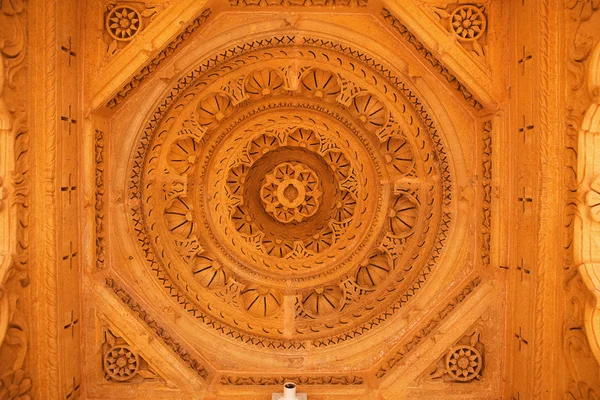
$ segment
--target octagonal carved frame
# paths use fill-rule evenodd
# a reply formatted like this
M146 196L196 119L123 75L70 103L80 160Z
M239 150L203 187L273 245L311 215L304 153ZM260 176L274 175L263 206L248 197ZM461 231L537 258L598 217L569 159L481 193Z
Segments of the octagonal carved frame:
M286 45L298 45L294 40L301 40L303 45L322 49L324 58L328 57L325 51L334 53L338 52L341 57L348 56L357 57L358 62L365 62L385 75L390 85L396 85L405 97L412 101L412 107L416 107L418 118L425 118L421 129L428 131L430 135L433 135L433 145L442 145L442 139L435 139L437 134L437 130L434 126L434 118L428 116L424 102L416 97L413 91L400 81L391 70L385 67L373 57L352 46L336 40L318 38L313 35L300 34L292 36L281 36L263 37L257 36L256 44L250 45L250 49L255 50L255 46L259 47L264 46L266 53L276 50L278 46L284 47ZM241 375L227 377L223 376L219 378L222 385L229 386L263 385L267 382L277 383L282 379L287 379L298 380L298 382L313 385L335 385L336 382L353 385L360 385L364 384L364 379L361 375L351 376L340 376L330 375L324 377L319 374L313 378L307 377L308 381L303 381L301 377L295 376L280 377L272 381L266 378L249 379ZM238 335L232 329L230 333L226 335L232 338L237 338L244 343L257 344L267 349L280 348L284 349L293 348L300 350L306 350L306 344L301 342L286 344L282 340L273 341L259 336L253 337L246 334ZM387 311L385 311L377 317L377 323L369 322L370 326L373 327L383 324L386 319L392 316L396 310L401 310L403 305L410 297L415 296L419 286L409 289L400 300L396 301ZM131 306L136 303L120 284L116 283L112 276L107 282L109 286L134 313L138 313L139 317L145 320L145 310L143 315L139 314L138 305ZM242 104L246 101L244 91L239 89L239 84L231 81L229 85L219 88L222 96L227 96L229 100L232 104ZM129 201L127 203L131 210L132 221L136 221L132 227L133 231L140 232L143 224L139 209L135 205L136 201L144 197L137 194L134 190ZM160 115L171 107L169 102L158 106L157 111L159 113L150 118L148 128L142 134L142 138L160 126ZM194 82L194 72L199 76L203 72L201 67L200 69L192 70L190 75L182 77L174 88L177 93L184 92L185 86ZM175 286L168 283L166 274L157 271L156 268L151 266L150 268L158 272L158 278L167 289L170 296L177 299L184 299L176 291ZM364 88L355 87L347 87L340 97L347 104L351 104L352 98L356 98L357 94L364 94ZM476 279L466 286L466 291L459 302L451 306L452 302L447 304L450 310L456 307L463 299L467 299L470 293L479 290L480 280ZM133 162L133 170L136 171L132 177L130 188L138 184L142 184L143 180L137 181L138 177L141 172L144 156L138 160ZM319 340L316 342L325 348L337 343L344 343L344 347L347 347L345 343L348 337L346 332L338 336L338 341L329 339L325 340ZM446 190L448 194L441 197L445 199L447 210L457 210L458 205L450 206L452 195L452 188L451 184L445 184L439 189ZM445 241L447 237L452 235L452 229L457 229L451 227L449 212L446 217L442 217L442 226L446 226L440 231ZM142 238L140 242L143 252L146 256L146 260L152 265L156 264L156 258L148 252L147 244L149 240ZM211 67L219 61L219 58L227 59L228 52L225 51L213 58L209 58L203 65ZM282 70L281 77L286 80L286 85L291 88L299 78L289 77L285 74L292 75L289 71ZM482 137L489 136L492 130L491 122L487 122L481 129ZM214 328L220 331L229 329L221 321L208 322ZM488 151L487 155L491 156L490 137L482 147L484 152ZM443 175L449 173L452 167L448 166L443 166L440 170ZM489 263L489 253L486 257L486 250L481 250L482 260ZM176 95L172 93L166 95L167 102L176 100ZM487 185L491 184L491 162L489 174L483 173L487 178ZM240 47L231 47L231 57L235 60L234 56ZM446 156L453 153L442 150L441 159L443 163ZM392 193L399 193L403 190L401 185L393 188ZM184 308L193 315L197 315L195 310L191 309L183 303ZM216 372L213 366L206 366L209 371L209 376ZM484 247L489 245L489 233L488 237L483 239ZM386 138L388 134L384 131L377 133L382 138ZM489 216L484 216L484 227L487 223L489 229ZM203 127L199 127L198 132L201 136L206 131ZM199 360L198 363L204 365L209 365L210 362ZM362 332L355 337L361 338L365 332L364 328L361 328ZM427 264L427 271L431 271L434 264ZM104 133L98 130L99 139L103 139ZM207 316L201 316L200 319L206 321L210 321ZM315 66L310 67L308 65L305 70L313 70ZM298 77L302 76L302 68L300 68L300 73L296 72ZM322 108L317 107L312 109L322 112ZM96 158L101 160L102 167L104 162L104 157ZM97 199L104 201L102 196L98 194ZM104 170L101 175L98 179L102 179L104 175ZM228 297L227 290L222 295ZM347 93L347 99L343 98L344 93ZM422 276L426 279L428 272ZM190 137L194 137L185 135L180 138ZM464 209L465 203L459 208ZM358 118L358 123L364 122ZM388 132L394 129L388 127ZM106 250L104 249L101 254L105 254ZM419 279L420 285L424 282ZM101 267L106 267L103 262ZM175 109L181 106L175 105ZM343 77L340 82L344 82ZM191 353L196 353L192 349ZM395 120L390 122L399 122ZM441 250L440 246L437 251Z

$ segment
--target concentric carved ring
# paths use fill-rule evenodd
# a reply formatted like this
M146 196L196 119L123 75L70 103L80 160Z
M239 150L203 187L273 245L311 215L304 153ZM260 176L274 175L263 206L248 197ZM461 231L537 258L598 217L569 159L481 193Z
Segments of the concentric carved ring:
M274 349L303 348L308 339L313 347L340 343L376 321L408 302L427 278L442 250L445 233L439 234L442 224L447 228L452 197L444 194L453 188L449 173L440 137L428 137L425 133L436 134L431 123L420 120L426 113L421 103L412 105L406 89L364 66L359 74L355 60L329 50L299 52L295 47L292 53L298 59L273 58L271 53L257 49L250 57L222 66L217 62L212 73L180 81L184 88L178 96L169 97L178 104L160 109L164 114L147 131L147 142L133 168L142 167L143 176L132 175L133 223L150 269L178 302L200 322L248 345L267 345ZM237 82L228 88L223 82Z
M364 237L372 226L354 218L359 206L365 216L379 214L378 221L383 222L384 212L375 210L376 203L370 200L379 190L374 181L367 178L367 173L376 174L374 163L359 143L344 138L352 138L339 123L327 116L322 117L329 120L326 128L317 129L310 126L311 112L296 111L298 125L290 126L285 113L278 109L255 118L268 119L269 123L261 122L257 133L241 140L236 139L236 145L225 140L211 157L230 166L218 172L214 182L218 192L210 201L212 207L231 210L227 219L221 217L211 229L217 234L218 230L229 231L231 245L223 243L223 254L242 260L254 270L275 277L282 271L292 271L296 276L317 277L322 271L334 271L338 264L330 261L335 253L343 249L349 252L361 243L357 238ZM252 131L256 125L249 124L246 130ZM215 219L208 215L207 220Z

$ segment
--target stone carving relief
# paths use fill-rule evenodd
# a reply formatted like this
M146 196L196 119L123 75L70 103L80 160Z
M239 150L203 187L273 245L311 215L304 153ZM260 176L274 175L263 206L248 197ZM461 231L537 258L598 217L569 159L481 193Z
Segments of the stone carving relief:
M229 0L230 6L259 6L263 7L272 6L338 6L361 7L366 7L369 0Z
M141 383L147 381L157 381L162 380L158 375L143 357L129 344L121 337L113 332L110 328L104 328L104 339L102 351L102 364L105 375L104 376L106 381L121 383Z
M280 386L287 382L293 382L299 385L323 385L344 386L348 385L353 386L364 385L364 379L359 376L347 375L349 376L340 375L338 376L286 376L268 377L242 376L222 377L220 383L225 386Z
M108 140L111 132L95 131L93 187L84 196L95 221L97 275L115 297L163 344L205 385L228 389L278 385L290 380L300 385L366 390L388 378L459 309L464 301L481 288L481 278L470 278L447 300L413 321L413 304L448 251L458 216L457 179L443 132L419 86L370 54L334 40L297 32L251 40L219 50L182 74L160 101L138 134L130 165L118 167L128 172L122 204L129 218L123 223L135 238L130 257L141 256L143 266L188 321L241 348L287 357L292 349L304 352L339 349L392 326L390 320L411 323L407 334L388 346L368 371L284 373L219 372L211 367L194 340L178 339L180 327L158 317L168 313L143 306L148 300L119 282L127 275L110 272L109 249L112 162ZM34 398L26 359L28 332L20 314L22 288L28 284L28 135L16 88L25 51L4 38L5 29L0 29L0 141L9 154L0 158L0 234L13 227L8 244L0 244L0 398ZM562 331L571 383L563 397L570 399L598 398L597 370L585 369L594 356L589 300L581 291L585 283L598 293L596 263L583 262L581 277L568 267L567 300L572 312ZM483 208L474 211L469 231L482 248L466 251L476 264L492 264L492 136L502 139L501 125L478 119L472 149L464 150L478 183L476 199L465 199ZM491 377L489 362L486 371L486 339L477 328L452 345L424 377L433 385L452 384L470 388ZM114 329L106 328L93 368L102 368L106 387L119 388L162 380L142 353ZM107 6L103 27L107 58L115 54L137 38L168 2L111 1ZM440 23L472 56L486 63L487 9L482 4L452 3L438 6L430 1ZM378 17L425 61L464 102L474 115L485 107L467 88L472 84L452 74L397 16L384 9ZM134 91L181 48L184 41L203 29L212 12L208 8L118 90L101 112L113 116ZM216 8L232 13L260 8L339 7L382 10L366 0L232 0ZM600 184L597 172L577 183L578 217L599 223ZM573 86L583 88L580 68L590 63L593 45L582 27L572 59ZM27 17L20 1L0 2L0 26ZM595 1L567 1L574 18L588 24L598 7ZM289 359L290 369L304 367L302 358ZM467 274L476 266L455 264ZM590 134L584 119L575 125Z
M104 268L106 255L106 244L104 220L104 204L105 194L104 175L105 171L104 148L104 134L102 131L96 130L95 135L95 163L96 167L95 176L95 208L96 242L96 267L100 269Z
M434 331L443 321L449 317L453 310L459 306L481 283L481 278L478 277L465 286L460 293L441 309L437 311L433 318L429 321L414 335L407 340L401 343L400 347L389 356L385 358L383 363L380 364L376 370L375 376L379 379L383 378L402 362L405 357L418 346L418 344ZM448 365L452 365L449 359ZM460 356L460 349L457 355ZM467 374L469 372L467 367Z
M585 284L579 275L572 274L564 283L564 287L566 295L566 306L565 319L563 327L563 349L565 356L567 371L566 379L570 380L564 398L569 400L590 399L596 399L600 398L598 390L600 383L600 370L594 355L591 350L589 339L596 340L593 336L586 333L586 310L588 301L588 296L584 288Z
M140 305L112 278L107 278L105 283L124 304L155 333L155 335L181 359L183 363L191 369L203 380L207 379L208 372L204 365L193 356L193 354L182 345L158 322ZM106 342L110 345L107 340Z
M0 84L0 235L1 239L0 244L0 398L26 398L32 385L25 367L28 344L28 336L23 310L23 288L29 284L29 236L27 230L29 226L29 139L24 99L25 95L24 69L26 57L25 46L25 28L26 12L25 5L20 1L0 2Z
M566 2L566 6L568 13L575 25L573 41L573 45L570 49L569 60L569 71L572 75L573 82L571 89L577 92L584 84L587 70L586 64L591 54L598 39L590 29L594 26L594 15L600 7L597 1L590 0L570 0Z
M177 102L177 114L170 115L166 104L161 105L145 129L138 154L148 161L134 163L131 177L132 223L151 269L159 273L161 282L177 292L182 307L206 325L250 345L277 349L304 348L311 338L310 347L325 347L346 341L386 319L378 315L388 308L399 309L422 285L442 250L450 220L452 179L437 131L421 104L399 79L386 77L364 64L359 75L354 72L356 60L333 48L319 47L320 42L304 38L304 49L292 46L298 38L287 36L248 44L249 55L241 45L190 73L167 100ZM349 96L344 81L364 82L363 89ZM271 48L276 47L283 58L272 60ZM291 341L282 334L291 328L295 332ZM236 82L236 87L226 90L222 82ZM286 71L293 65L307 65L291 73ZM282 317L291 311L295 316L292 322Z
M581 195L579 210L580 219L576 220L574 225L575 233L575 244L577 251L574 258L585 283L592 293L594 302L589 302L587 307L585 328L592 351L598 361L600 358L600 308L598 304L598 295L600 291L600 257L597 250L599 241L600 233L598 213L599 193L598 175L600 171L596 157L597 139L600 130L597 116L598 100L596 95L594 101L586 114L579 132L579 154L583 162L579 164L578 177L583 184L578 187ZM592 95L597 94L600 83L597 79L598 60L600 60L600 46L597 47L593 54L594 59L591 65L590 76L590 87Z
M111 0L105 5L104 12L104 33L103 38L105 45L104 63L106 63L132 40L151 22L154 17L168 5L171 1L149 1L127 0L122 1L118 0Z
M457 41L466 51L471 56L482 64L488 66L487 51L487 6L483 4L443 3L438 4L422 1L421 5L430 11L444 29L453 34Z
M567 90L565 174L566 190L565 198L569 205L565 210L566 246L567 251L564 276L565 302L566 307L563 334L563 344L567 369L565 399L600 399L599 385L600 337L598 328L600 324L598 298L600 287L600 274L598 249L599 236L597 208L598 188L597 136L600 132L598 118L600 80L599 76L600 54L599 36L596 27L600 18L598 2L573 0L566 3L568 36L572 42L567 51L567 64L569 75ZM590 290L586 293L583 289L584 285Z
M570 95L574 98L569 104L568 114L571 125L567 133L573 132L577 140L577 192L578 198L573 202L579 206L573 224L574 261L580 272L586 285L591 291L594 297L594 302L588 304L585 327L592 353L600 362L600 335L598 334L600 325L600 314L597 300L600 287L599 279L600 273L598 247L600 233L598 213L599 191L598 176L600 172L596 154L598 146L597 139L600 132L598 116L600 85L600 46L597 31L592 28L599 19L600 15L597 11L600 7L596 2L568 2L569 16L574 20L574 51L569 54L572 77ZM577 115L584 107L588 108L580 119ZM587 87L583 86L587 74Z
M26 354L28 350L28 333L25 327L23 315L17 310L13 308L10 315L0 315L0 319L8 318L10 319L0 351L0 399L28 399L32 385L32 381L25 370L25 364ZM14 296L10 301L17 302Z
M292 35L258 36L222 48L180 71L138 131L129 166L123 203L135 247L131 264L139 271L146 270L178 310L172 312L218 340L293 366L311 363L317 352L380 334L395 321L411 321L412 300L418 296L445 253L452 236L457 199L454 189L454 169L442 130L410 82L373 55L342 42L299 33ZM225 391L247 390L243 386L272 386L290 380L301 385L343 387L360 391L376 376L382 382L408 352L415 350L479 288L481 277L464 282L431 316L421 315L416 320L424 329L402 338L404 346L381 356L373 368L350 373L333 369L296 374L274 368L258 373L244 369L242 360L216 360L212 352L197 345L205 339L192 336L190 349L162 331L183 332L183 326L173 326L152 316L144 295L137 297L133 282L119 283L126 277L111 273L98 256L98 266L111 276L105 283L138 318L172 349L183 349L177 355L199 374L203 384ZM119 119L140 97L128 97L146 80L157 79L150 70L131 81L106 106ZM119 224L104 221L103 207L108 217L116 214L107 204L113 192L96 191L97 231L108 235ZM103 132L96 132L96 181L110 187L111 161L105 162ZM486 126L484 143L469 151L479 155L487 149L486 185L491 185L491 126ZM138 362L130 346L115 353L134 372ZM468 114L484 107L467 93ZM103 240L98 240L97 255L110 251ZM290 357L295 350L308 353L307 359ZM449 79L455 90L464 95L455 78ZM469 216L478 225L479 209ZM231 6L262 5L239 2ZM468 246L482 243L475 237Z
M212 13L211 9L206 9L196 18L172 41L168 44L166 48L160 51L151 61L135 74L133 78L126 83L119 91L115 97L106 104L106 108L113 109L121 102L154 71L167 59L173 55L185 40L190 38L206 21Z
M586 193L585 200L586 205L589 207L592 218L597 222L600 222L600 180L597 176L593 181L590 186L590 190Z
M460 92L467 103L472 107L478 110L484 109L482 103L477 99L473 95L462 82L445 67L433 54L409 29L402 21L395 16L387 9L384 7L381 13L382 18L412 46L420 56L424 58L438 73L442 75L452 88ZM454 34L461 35L464 30ZM469 29L465 35L470 36ZM473 14L468 17L469 22ZM458 20L455 22L463 22ZM462 17L457 17L457 19Z
M446 383L455 382L463 383L481 380L485 372L484 368L485 346L482 342L482 332L480 327L475 327L473 330L462 338L449 349L442 358L420 377L420 380L425 380L431 382L442 382Z
M116 41L131 41L141 29L142 16L135 8L125 5L114 5L108 12L105 18L105 27L108 34Z
M482 181L483 187L483 217L481 229L482 235L482 244L481 257L484 265L489 265L491 260L491 235L492 203L492 142L493 128L492 121L485 121L483 124L483 161Z

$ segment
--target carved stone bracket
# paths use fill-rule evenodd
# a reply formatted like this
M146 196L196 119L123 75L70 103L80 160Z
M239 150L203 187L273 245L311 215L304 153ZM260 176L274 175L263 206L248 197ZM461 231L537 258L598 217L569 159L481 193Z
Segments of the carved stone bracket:
M105 7L104 18L104 30L103 39L105 43L104 63L107 62L137 36L151 21L155 17L171 2L169 1L154 4L150 2L132 0L126 1L110 0Z
M482 334L480 325L472 329L449 349L425 374L421 376L420 380L449 383L452 382L471 382L481 380L484 369L485 346L482 342Z
M488 66L487 53L487 27L488 23L487 12L487 6L483 4L463 4L458 2L452 3L436 4L432 4L428 2L422 2L422 6L431 12L443 28L453 35L458 43L462 46L469 55L482 64Z
M424 44L395 16L388 9L384 8L381 14L384 20L394 28L407 42L413 46L419 55L426 59L433 68L447 80L451 87L460 92L468 104L477 110L481 110L484 108L480 101L471 93L463 83L442 64L440 60L435 57L432 52L428 50Z
M24 323L19 319L18 300L21 294L20 288L29 284L27 265L28 261L28 243L27 228L29 224L29 135L27 131L24 98L24 84L19 73L25 65L25 32L23 27L25 18L25 7L21 1L3 2L0 9L0 91L0 262L0 398L4 398L5 392L11 397L15 382L24 386L23 394L29 391L31 384L22 371L27 345Z
M186 365L197 374L200 379L204 380L208 379L208 371L202 363L194 358L188 350L179 343L156 321L122 288L111 278L106 278L106 286L111 289L119 299L131 309L131 311L151 329L155 332L156 336L178 356L182 361Z
M211 14L211 9L206 9L195 19L172 41L162 50L146 65L137 72L119 91L105 106L111 109L118 105L138 86L169 57L178 49L183 42L187 39L199 28L204 24Z

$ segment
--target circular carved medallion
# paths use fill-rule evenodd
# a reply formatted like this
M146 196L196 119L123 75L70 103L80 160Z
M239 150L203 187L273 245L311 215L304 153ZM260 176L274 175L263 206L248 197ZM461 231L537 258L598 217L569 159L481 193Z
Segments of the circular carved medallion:
M463 5L454 10L451 16L452 26L453 30L460 40L465 41L474 41L480 38L485 32L487 22L485 17L482 12L478 7L471 5Z
M242 54L190 73L151 119L143 135L131 178L132 222L151 270L183 308L208 326L246 344L273 349L324 347L347 341L373 329L403 307L421 288L443 249L450 221L452 181L442 142L423 105L401 81L340 51L315 45L287 46L282 43L275 58L272 50L256 44L248 55Z
M315 214L319 207L321 194L319 177L312 170L301 163L281 163L273 170L265 176L264 183L260 190L260 195L267 212L271 213L279 222L287 223L294 221L300 222L305 219Z
M111 9L107 14L105 23L107 31L112 38L121 41L131 41L141 28L142 21L140 13L134 8L124 5L118 5Z
M120 345L111 348L104 356L104 362L105 370L110 377L118 381L126 381L134 377L138 371L139 363L139 356L131 350L128 346Z
M446 369L449 375L454 379L458 381L465 382L475 379L479 374L482 368L482 357L479 351L475 347L464 345L460 345L450 350L446 358Z

